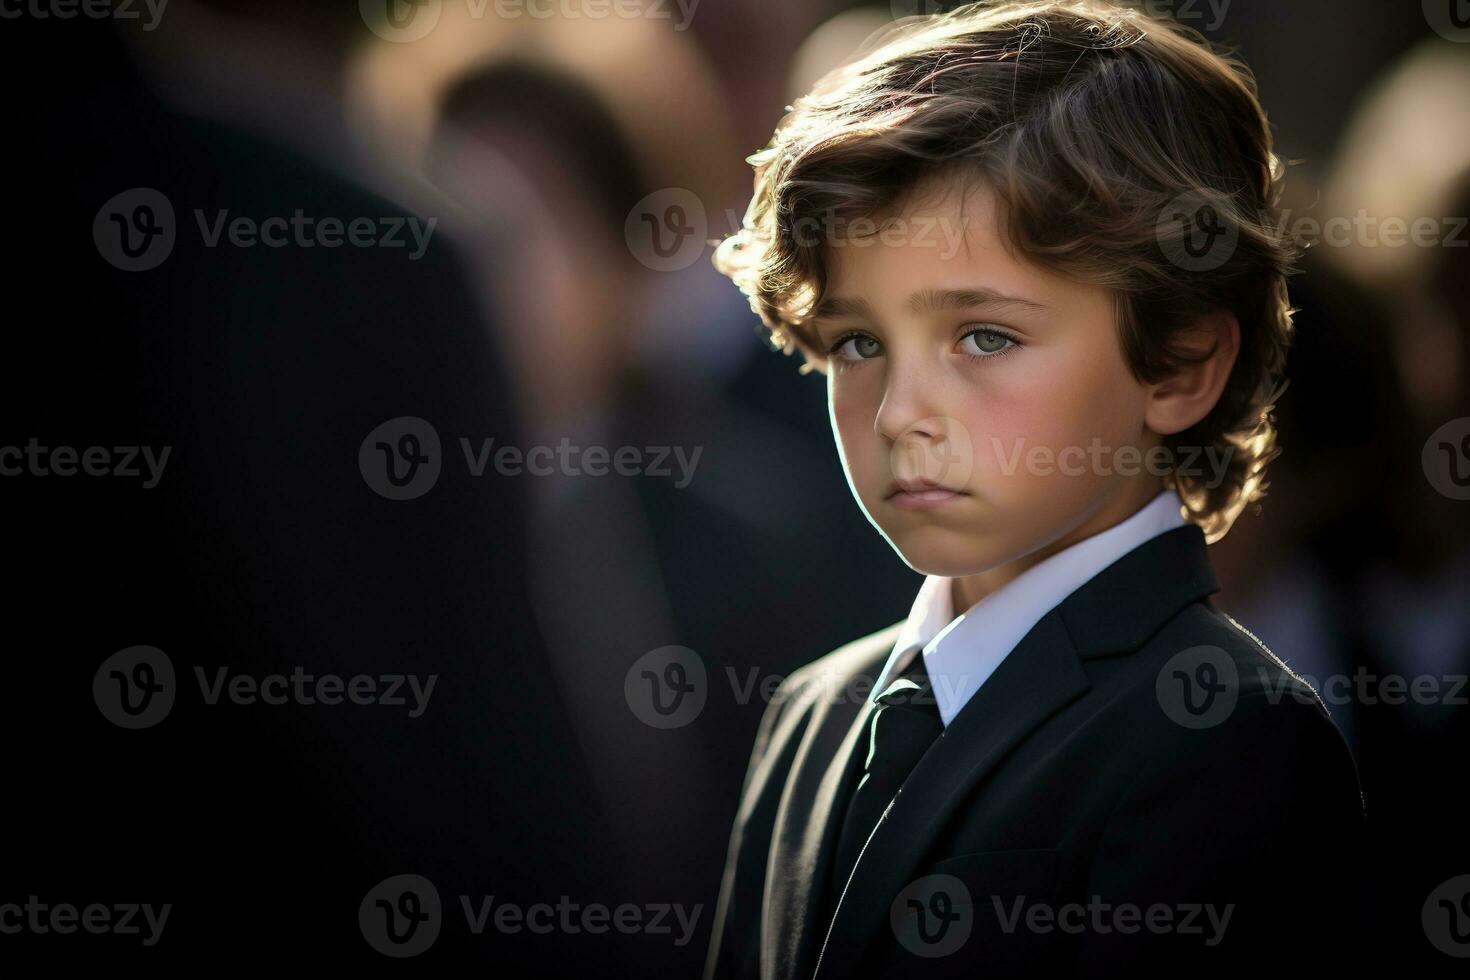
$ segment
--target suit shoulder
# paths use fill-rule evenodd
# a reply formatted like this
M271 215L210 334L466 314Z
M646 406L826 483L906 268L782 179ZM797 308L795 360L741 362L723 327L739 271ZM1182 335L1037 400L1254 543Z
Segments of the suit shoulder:
M1210 604L1196 601L1183 609L1144 647L1145 661L1160 669L1174 658L1212 662L1221 682L1233 684L1242 699L1263 696L1269 701L1288 700L1317 706L1325 717L1327 712L1316 690L1242 623Z
M905 621L901 621L849 642L793 671L780 686L779 695L792 696L804 691L834 685L847 685L861 677L873 682L891 653Z
M769 699L758 730L750 768L754 771L773 744L790 745L811 718L814 707L824 702L831 703L847 697L863 697L861 685L865 679L871 684L889 655L904 623L900 622L852 641L797 669L782 681Z
M1361 813L1362 799L1352 751L1316 690L1239 621L1208 603L1197 601L1179 612L1130 659L1119 700L1127 704L1135 735L1148 747L1153 771L1210 772L1225 780L1230 774L1263 787L1276 779L1284 799L1287 784L1309 786Z
M1201 740L1258 741L1289 734L1292 740L1348 754L1347 744L1318 692L1245 626L1208 602L1197 601L1181 609L1138 649L1094 675L1094 680L1112 691L1107 697L1131 716L1160 746L1173 744L1197 746Z

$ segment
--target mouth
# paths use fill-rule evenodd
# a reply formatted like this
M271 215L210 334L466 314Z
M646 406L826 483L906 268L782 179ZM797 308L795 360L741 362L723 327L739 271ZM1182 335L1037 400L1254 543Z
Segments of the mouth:
M911 510L937 507L957 501L970 495L967 491L923 483L901 483L895 485L884 499L897 508Z

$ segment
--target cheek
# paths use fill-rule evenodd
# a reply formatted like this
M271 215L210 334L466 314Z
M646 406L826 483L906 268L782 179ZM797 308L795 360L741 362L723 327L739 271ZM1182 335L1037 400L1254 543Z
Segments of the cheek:
M1132 393L1138 390L1125 368L1095 354L1091 357L1035 357L1023 370L1015 369L1001 377L1009 365L1003 366L987 383L977 386L961 420L975 437L976 471L994 480L1026 482L1030 475L1024 461L1032 450L1046 450L1054 456L1071 445L1087 449L1094 437L1106 445L1135 444L1142 411Z
M1078 370L1067 388L1060 417L1067 420L1069 438L1084 445L1094 437L1100 439L1104 446L1115 448L1123 444L1138 444L1141 434L1143 407L1143 390L1126 366L1118 350L1097 353Z
M832 380L829 375L828 388L829 414L835 437L850 471L862 472L867 463L868 456L864 451L870 442L877 439L874 427L877 408L862 390L844 380Z
M1016 370L1021 365L1003 364L980 369L991 373L976 378L965 395L959 421L971 438L976 475L996 486L995 480L1005 480L1024 473L1024 468L1018 472L1014 464L1035 446L1048 444L1067 429L1061 419L1072 411L1058 402L1064 396L1048 371L1038 369Z

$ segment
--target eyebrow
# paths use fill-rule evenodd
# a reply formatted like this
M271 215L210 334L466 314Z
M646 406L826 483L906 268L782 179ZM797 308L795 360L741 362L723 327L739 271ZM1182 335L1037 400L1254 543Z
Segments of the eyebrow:
M905 305L910 312L921 313L943 310L967 309L989 306L1009 306L1031 313L1043 313L1048 311L1044 305L1021 297L1010 296L983 287L981 288L945 290L925 289L911 294ZM873 318L872 307L862 298L825 297L812 314L813 319L838 318L848 316Z

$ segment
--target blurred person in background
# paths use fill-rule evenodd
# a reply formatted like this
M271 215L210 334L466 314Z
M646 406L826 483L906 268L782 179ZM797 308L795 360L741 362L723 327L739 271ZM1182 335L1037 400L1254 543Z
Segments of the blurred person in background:
M624 421L624 390L630 382L653 273L636 262L622 238L623 218L646 192L634 154L616 120L588 85L549 65L513 57L475 67L447 88L425 167L430 178L482 217L480 281L511 327L502 340L516 377L515 392L527 423L527 447L605 448L609 461L620 446L648 452ZM657 476L583 472L594 465L575 455L557 463L545 449L544 472L527 479L532 512L527 527L535 546L527 561L534 613L551 640L553 672L575 714L575 731L593 765L619 850L605 858L620 867L625 893L651 901L686 897L678 886L686 848L669 845L697 821L707 767L699 738L674 736L642 723L625 699L624 676L643 653L680 641L635 481ZM497 195L515 187L511 201L484 208L483 194ZM644 963L662 953L655 948L639 955ZM674 780L691 792L667 792Z
M1381 354L1402 392L1403 413L1381 460L1385 484L1377 512L1383 530L1355 593L1367 682L1353 687L1361 720L1361 762L1370 803L1370 843L1381 881L1385 948L1425 972L1445 969L1444 954L1425 942L1425 929L1445 911L1431 907L1434 888L1470 867L1470 851L1456 818L1458 790L1447 763L1470 741L1467 677L1470 663L1470 515L1463 486L1470 458L1470 322L1464 292L1470 264L1470 109L1462 96L1470 84L1470 45L1433 38L1418 45L1376 82L1351 123L1324 197L1325 211L1353 222L1353 232L1327 254L1341 270L1369 291L1390 332Z
M559 681L575 707L618 832L633 893L704 897L723 850L715 840L687 829L727 819L734 795L716 777L737 775L744 757L704 734L746 715L753 726L762 694L787 666L787 642L821 643L837 619L807 615L807 604L822 594L859 615L878 593L873 577L838 535L819 539L821 490L843 479L819 429L799 421L793 402L810 413L821 386L779 379L755 342L749 308L725 295L711 309L700 282L714 272L702 261L679 269L649 268L624 231L629 217L670 197L649 189L628 134L595 89L551 64L520 57L477 64L445 88L439 124L428 146L426 170L434 182L479 216L486 241L519 243L519 255L484 275L508 311L505 344L523 382L520 393L530 427L549 443L569 434L575 443L623 447L675 446L699 465L686 486L667 479L559 475L536 481L533 570L537 611L554 643ZM623 681L642 655L675 643L696 653L712 690L697 724L672 734L649 726L628 706ZM799 564L785 558L791 583L768 581L771 563L800 535L812 539ZM872 550L858 528L837 521L859 550ZM803 443L809 440L830 463L815 466ZM510 208L496 189L515 186Z
M1292 286L1296 327L1289 364L1292 382L1279 404L1283 447L1263 512L1239 526L1248 536L1221 543L1223 604L1257 627L1264 642L1293 652L1292 667L1317 681L1331 714L1350 738L1363 780L1369 837L1362 859L1370 882L1364 901L1370 948L1397 966L1412 964L1429 976L1445 969L1445 956L1426 941L1426 903L1435 887L1470 865L1470 853L1455 825L1455 794L1445 764L1470 738L1463 679L1470 669L1470 515L1463 500L1446 493L1454 467L1470 467L1470 453L1453 438L1455 421L1470 418L1469 331L1463 284L1469 274L1470 120L1461 94L1470 83L1470 48L1436 38L1421 44L1371 85L1320 188L1298 182L1291 220L1312 245ZM1263 557L1278 556L1275 575L1262 579L1251 572Z
M427 419L449 448L460 433L519 440L505 373L461 258L446 237L430 235L414 259L406 248L209 239L200 221L367 220L377 232L422 218L265 135L180 112L152 89L159 66L103 22L51 20L6 23L0 69L10 86L38 86L46 97L20 101L9 123L30 151L4 164L10 186L26 186L11 212L29 233L5 240L14 303L28 297L36 317L7 331L2 445L168 447L168 467L149 490L118 480L24 475L4 481L8 545L29 570L10 598L40 625L12 679L26 694L5 717L8 743L35 746L11 767L7 789L26 806L6 824L14 835L5 900L169 902L168 934L149 952L156 963L270 968L302 956L359 969L382 962L358 925L358 908L378 883L406 872L428 878L453 913L461 895L595 895L610 844L536 625L527 618L525 499L514 481L472 480L451 465L418 500L392 500L377 491L360 454L377 427L399 415ZM170 658L177 687L170 715L141 732L113 725L89 693L107 655L141 643ZM434 687L418 714L382 703L236 701L235 681L300 673L315 678L415 678ZM529 933L490 942L448 927L437 945L440 961L529 972L546 966L545 946ZM5 935L5 964L118 961L118 936ZM604 944L587 936L560 947L564 965L606 963ZM130 268L118 246L142 247L143 267ZM26 69L80 63L86 73Z

